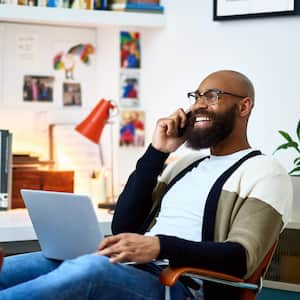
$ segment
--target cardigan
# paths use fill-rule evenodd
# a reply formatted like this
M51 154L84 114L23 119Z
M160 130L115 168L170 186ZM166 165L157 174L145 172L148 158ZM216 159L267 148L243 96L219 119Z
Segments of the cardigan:
M245 161L225 182L220 192L216 210L212 240L197 242L190 241L172 236L159 235L160 245L160 251L159 258L167 258L172 266L190 266L206 268L216 271L223 272L236 276L248 278L258 266L279 235L287 221L292 201L292 189L289 177L285 170L274 158L260 155ZM112 230L114 234L124 232L134 232L143 234L147 231L155 219L153 212L168 188L178 175L183 173L194 167L197 160L201 162L202 154L187 155L164 170L164 164L169 154L158 151L150 145L144 155L138 160L135 171L131 174L125 187L118 200L112 224Z

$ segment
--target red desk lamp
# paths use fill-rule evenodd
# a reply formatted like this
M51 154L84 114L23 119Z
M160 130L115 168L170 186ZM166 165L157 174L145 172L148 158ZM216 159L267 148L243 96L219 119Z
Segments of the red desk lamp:
M111 112L116 109L116 105L111 101L105 99L101 99L88 116L79 124L74 129L87 138L92 142L99 145L99 151L101 164L103 167L104 163L102 148L100 142L100 138L105 125L109 122L108 121L112 115ZM114 174L113 157L113 153L111 153L111 197L106 197L106 203L99 203L98 206L100 208L114 209L115 205L114 196ZM111 148L112 147L113 135L112 128L112 124L110 123Z

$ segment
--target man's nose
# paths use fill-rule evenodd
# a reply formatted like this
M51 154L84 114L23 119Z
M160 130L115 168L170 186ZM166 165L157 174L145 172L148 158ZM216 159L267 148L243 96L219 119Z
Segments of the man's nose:
M198 110L199 109L207 109L208 107L208 105L203 96L199 96L197 99L197 101L193 104L192 109L194 111Z

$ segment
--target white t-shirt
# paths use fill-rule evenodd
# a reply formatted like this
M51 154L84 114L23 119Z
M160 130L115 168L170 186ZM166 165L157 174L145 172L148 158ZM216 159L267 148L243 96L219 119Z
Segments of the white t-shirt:
M156 223L146 235L152 235L162 234L181 238L193 241L201 241L203 216L206 199L211 188L220 175L241 158L254 150L252 149L247 149L229 155L221 156L216 156L212 155L203 161L195 168L188 172L185 176L175 183L165 195L162 202L160 213L156 219Z

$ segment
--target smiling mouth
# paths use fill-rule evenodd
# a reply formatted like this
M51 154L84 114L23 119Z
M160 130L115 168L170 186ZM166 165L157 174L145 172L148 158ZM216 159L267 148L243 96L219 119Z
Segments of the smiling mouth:
M207 116L196 116L195 119L194 123L194 127L203 127L210 126L212 122L212 119Z

